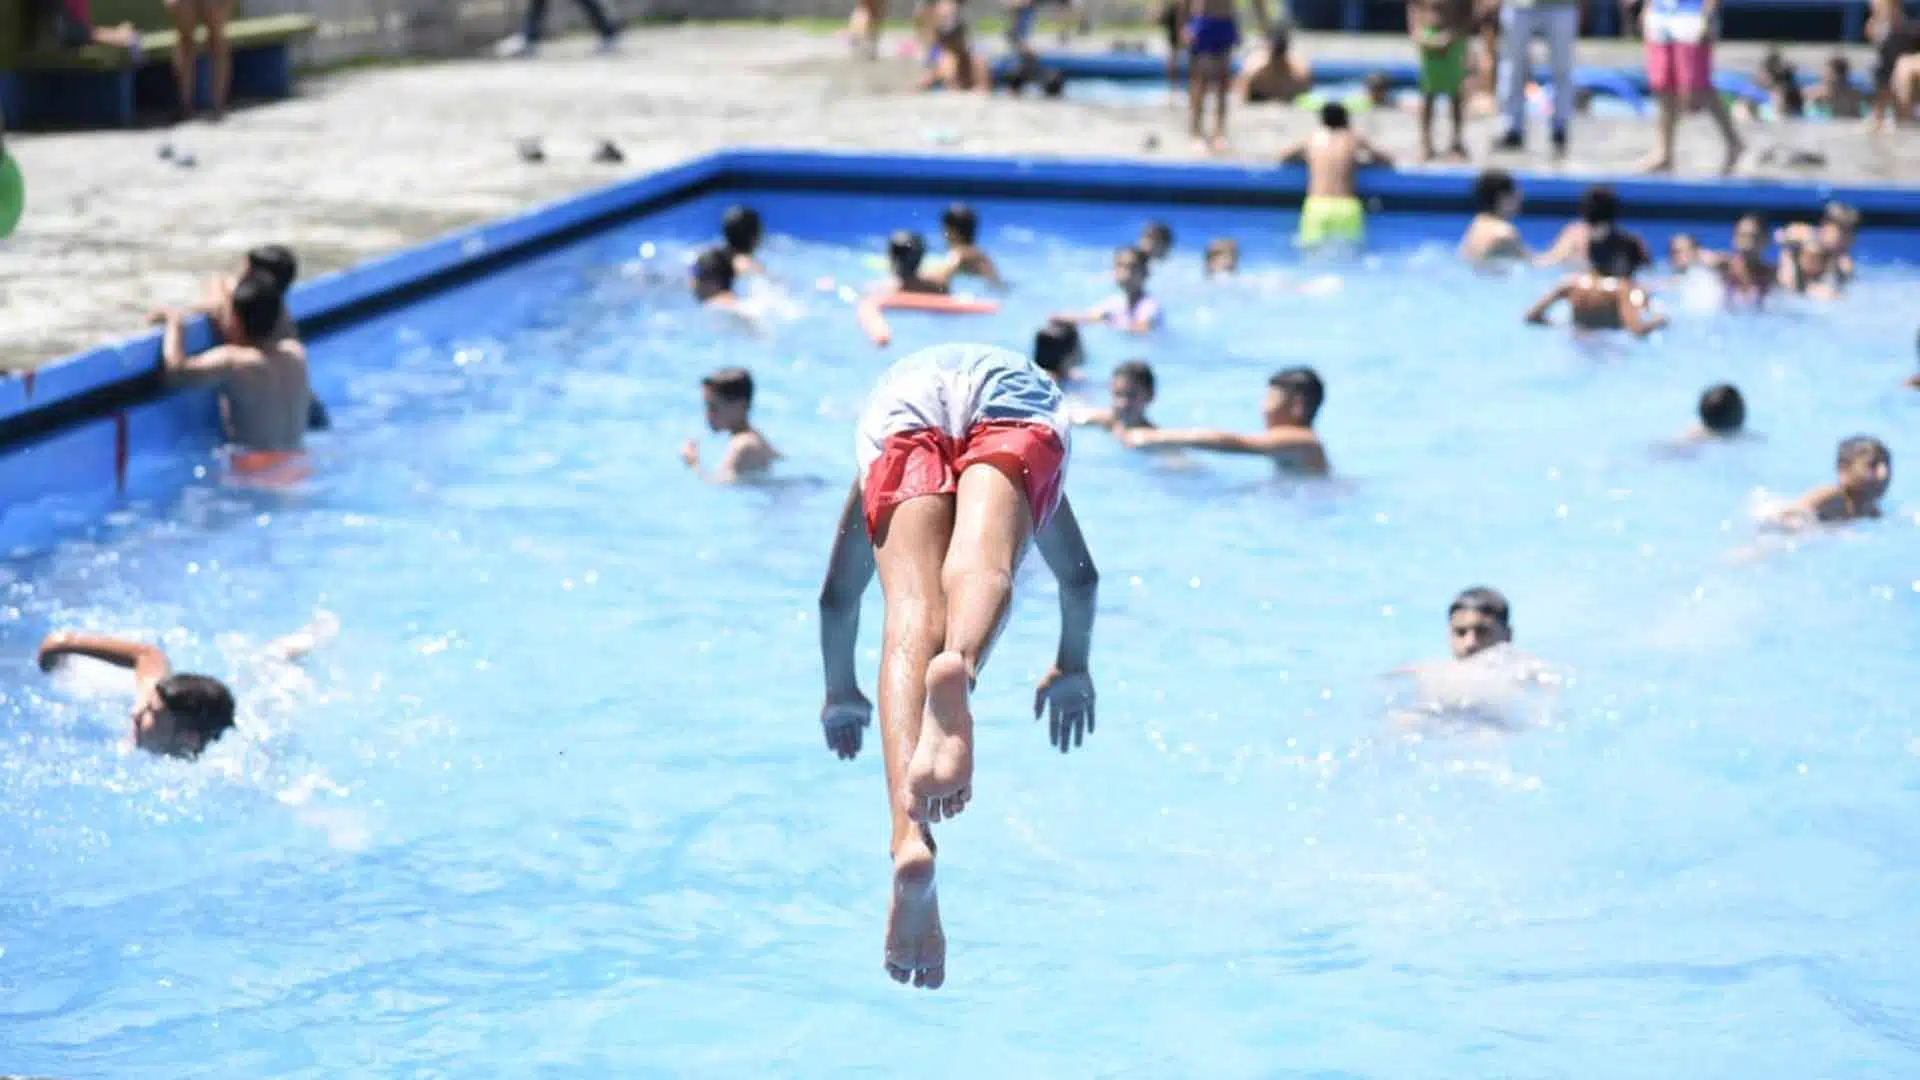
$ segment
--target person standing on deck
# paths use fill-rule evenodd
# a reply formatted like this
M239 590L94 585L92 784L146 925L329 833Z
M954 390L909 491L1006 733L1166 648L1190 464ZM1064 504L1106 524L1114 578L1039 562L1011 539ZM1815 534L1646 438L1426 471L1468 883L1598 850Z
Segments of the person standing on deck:
M531 56L536 52L543 33L549 0L525 0L526 4L523 26L520 33L509 37L496 46L496 53L503 58L521 58ZM608 53L617 47L619 32L600 0L576 0L599 37L598 50Z
M1628 8L1636 0L1621 0L1623 23L1638 27L1643 37L1648 85L1658 99L1657 149L1640 164L1645 172L1669 172L1673 169L1676 128L1682 111L1704 106L1720 130L1726 147L1721 173L1730 176L1745 148L1735 129L1729 107L1712 86L1712 54L1721 0L1647 0L1637 22Z
M1565 156L1569 138L1568 125L1577 108L1572 74L1576 44L1585 0L1507 0L1499 6L1500 55L1497 92L1505 122L1505 130L1495 149L1514 152L1524 148L1526 125L1526 91L1531 71L1531 43L1536 36L1547 39L1550 72L1553 85L1553 110L1549 128L1555 156Z

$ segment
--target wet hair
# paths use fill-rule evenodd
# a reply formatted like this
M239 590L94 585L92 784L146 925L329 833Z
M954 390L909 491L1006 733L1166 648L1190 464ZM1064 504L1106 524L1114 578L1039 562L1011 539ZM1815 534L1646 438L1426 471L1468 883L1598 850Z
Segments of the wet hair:
M1048 70L1041 77L1040 83L1043 95L1048 98L1058 98L1063 97L1067 82L1064 72L1057 70Z
M1649 263L1650 259L1642 242L1633 234L1609 228L1594 235L1588 244L1588 259L1594 271L1604 276L1628 278Z
M953 203L942 213L941 222L944 229L952 234L962 243L972 244L976 241L979 225L977 213L965 203Z
M1745 421L1746 409L1743 397L1735 386L1723 383L1711 387L1702 394L1698 404L1698 414L1703 425L1710 431L1720 434L1730 434L1741 429Z
M1838 445L1836 453L1836 466L1842 468L1855 461L1865 457L1874 457L1891 462L1892 456L1887 446L1879 438L1868 435L1857 435L1842 440Z
M297 260L292 251L284 245L270 244L256 247L248 251L246 256L247 274L261 277L283 294L290 288L297 275Z
M1482 614L1497 621L1502 627L1510 628L1510 606L1506 597L1496 589L1481 586L1465 589L1455 598L1448 609L1448 618L1462 611Z
M1349 126L1350 119L1348 110L1342 102L1326 102L1321 108L1320 113L1321 122L1324 127L1334 130L1343 130Z
M1072 323L1053 319L1035 333L1032 358L1035 364L1042 369L1057 376L1065 375L1070 357L1080 350L1080 336L1077 326Z
M702 251L695 260L692 270L693 284L696 296L703 301L719 293L732 291L735 282L736 272L733 256L734 252L729 248L717 246Z
M1475 182L1473 190L1473 200L1476 210L1481 213L1494 213L1503 199L1519 189L1511 173L1503 169L1491 168L1481 172Z
M729 252L739 254L751 254L757 247L763 235L764 227L759 213L753 208L737 205L728 209L722 217L721 233Z
M1154 220L1147 223L1142 229L1141 242L1138 246L1141 253L1150 259L1154 256L1147 248L1147 241L1151 241L1170 252L1174 243L1174 232L1164 221Z
M1804 93L1800 87L1795 68L1789 63L1776 75L1776 82L1780 95L1780 111L1784 116L1791 117L1803 116L1805 112L1805 102Z
M1582 197L1580 207L1581 220L1590 225L1612 225L1617 221L1620 207L1618 197L1614 189L1606 185L1595 185L1588 188Z
M196 733L203 746L216 740L227 730L234 726L235 702L230 690L218 680L205 675L181 673L168 676L156 685L155 691L161 703L174 719L176 731Z
M283 311L282 292L275 288L263 275L245 275L236 285L231 298L231 305L235 316L248 339L254 342L264 342L270 340L281 319Z
M1124 379L1139 386L1150 396L1155 393L1156 386L1155 375L1149 364L1144 361L1128 361L1117 366L1113 373L1114 377Z
M738 403L750 406L754 393L754 383L749 370L739 367L730 367L716 370L703 378L700 384L720 401Z
M900 230L893 233L888 240L888 261L896 272L904 275L916 273L925 257L926 245L924 238L918 233L908 230Z
M1311 425L1324 400L1325 394L1324 385L1317 373L1310 366L1296 366L1279 371L1270 377L1268 386L1279 390L1290 399L1298 397L1304 404L1307 424Z

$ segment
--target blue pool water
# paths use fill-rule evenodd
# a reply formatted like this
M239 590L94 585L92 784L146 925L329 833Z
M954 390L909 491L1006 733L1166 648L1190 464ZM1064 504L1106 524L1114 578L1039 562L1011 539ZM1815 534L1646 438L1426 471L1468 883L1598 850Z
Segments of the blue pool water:
M78 1078L872 1075L1901 1078L1920 1068L1920 984L1910 960L1920 884L1920 723L1910 702L1920 585L1911 473L1916 403L1893 388L1911 370L1916 267L1875 260L1844 304L1745 317L1687 312L1656 342L1583 344L1518 319L1550 277L1475 278L1449 258L1458 221L1377 222L1378 257L1304 266L1280 243L1286 221L1227 211L1176 213L1177 258L1155 278L1173 328L1145 343L1092 331L1090 397L1114 362L1144 355L1160 372L1159 422L1250 428L1272 369L1310 362L1328 381L1321 426L1341 482L1297 491L1249 460L1160 463L1083 431L1068 484L1104 577L1094 657L1101 726L1084 751L1062 758L1026 712L1057 632L1053 585L1036 559L981 689L976 801L940 835L950 981L938 995L899 989L880 970L887 832L878 758L839 762L821 744L814 603L829 532L850 473L850 421L887 356L956 336L1020 346L1046 311L1104 297L1110 246L1137 235L1144 209L983 205L990 243L1017 286L1000 317L962 322L901 316L892 353L874 351L816 277L859 278L876 236L934 203L768 198L772 266L795 287L795 311L758 336L733 331L658 281L716 221L720 202L695 203L325 340L314 363L336 419L309 491L271 496L188 477L184 494L160 495L207 455L135 464L146 497L90 531L42 544L58 508L9 515L0 642L0 1070ZM1386 732L1388 669L1445 652L1444 609L1455 590L1485 581L1511 595L1519 643L1574 674L1537 729L1511 738L1402 740ZM48 680L32 668L31 645L55 625L161 634L178 664L234 680L246 730L194 766L120 753L126 701L81 671ZM1755 489L1793 494L1830 476L1834 441L1861 429L1882 434L1897 458L1885 522L1744 557ZM788 484L763 491L702 488L675 457L701 424L697 377L725 363L750 366ZM1700 388L1727 377L1743 386L1761 442L1673 461L1649 448L1687 423ZM252 647L319 610L337 613L344 630L299 673L252 659ZM1195 253L1215 231L1243 239L1249 276L1205 283ZM879 619L870 601L861 657L870 690ZM1340 289L1306 296L1291 285L1326 274Z

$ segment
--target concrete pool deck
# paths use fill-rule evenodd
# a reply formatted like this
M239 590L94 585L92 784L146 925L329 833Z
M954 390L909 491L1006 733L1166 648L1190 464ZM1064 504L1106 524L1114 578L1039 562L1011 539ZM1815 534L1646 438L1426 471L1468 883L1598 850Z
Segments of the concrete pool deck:
M789 29L695 26L631 31L617 56L592 56L583 41L558 42L533 61L471 60L352 72L307 80L298 99L239 111L217 126L8 137L29 179L29 215L0 249L0 368L18 369L132 333L155 304L194 300L204 277L232 266L246 246L277 240L295 247L305 275L326 272L453 229L729 146L1115 156L1148 160L1194 160L1172 108L907 93L918 68L905 60L855 63L831 36ZM1745 175L1880 184L1920 177L1920 140L1905 132L1872 142L1854 125L1805 124L1751 129L1755 150L1777 142L1826 154L1823 170L1794 170L1749 164ZM1643 121L1586 118L1577 129L1568 174L1626 172L1650 145L1652 129ZM1236 114L1236 161L1261 161L1311 122L1293 109L1265 108ZM1307 56L1404 59L1407 43L1393 36L1300 35ZM1704 116L1682 128L1681 175L1710 175L1717 164L1718 140ZM1391 151L1410 156L1416 133L1411 115L1369 116L1367 126ZM1582 42L1580 63L1635 63L1633 43ZM1723 45L1720 67L1751 71L1762 46ZM595 165L589 155L602 137L618 143L627 158L621 165ZM514 145L528 135L544 138L546 163L523 164ZM1816 44L1788 50L1803 68L1815 68L1834 47ZM1470 145L1482 158L1496 122L1480 119L1469 130ZM189 169L162 160L157 150L169 140L198 159ZM1533 155L1501 158L1512 167L1551 169L1542 145ZM1865 49L1854 47L1855 69L1865 70Z

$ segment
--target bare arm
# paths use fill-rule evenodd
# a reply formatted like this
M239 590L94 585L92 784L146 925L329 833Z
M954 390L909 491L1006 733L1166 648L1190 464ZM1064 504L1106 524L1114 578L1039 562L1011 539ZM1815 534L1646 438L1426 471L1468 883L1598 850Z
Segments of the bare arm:
M1394 164L1391 155L1363 135L1355 133L1355 146L1362 158L1362 163L1376 165L1391 168Z
M866 530L860 486L856 483L850 489L840 518L819 600L820 641L828 700L860 696L855 660L861 599L875 572L874 551Z
M1564 281L1556 286L1532 306L1524 316L1524 321L1530 324L1546 325L1547 321L1546 315L1556 303L1566 298L1571 290L1570 284Z
M1629 287L1619 291L1619 313L1623 327L1635 335L1643 337L1667 325L1667 320L1657 315L1649 317L1643 304L1645 293L1636 287Z
M880 300L875 297L867 297L860 302L856 309L856 315L862 329L877 347L886 347L890 342L891 336L890 327L881 310Z
M1549 249L1535 260L1535 265L1539 267L1547 267L1561 264L1570 261L1580 254L1583 243L1584 231L1571 224L1562 229Z
M1304 164L1309 147L1309 139L1302 138L1285 145L1277 156L1280 164Z
M1060 585L1062 627L1055 668L1066 674L1085 672L1088 668L1097 594L1098 572L1069 502L1063 495L1060 505L1047 525L1035 538L1036 545Z
M106 636L58 632L49 635L42 643L38 652L38 664L43 671L51 671L61 657L71 655L91 658L133 670L142 687L162 681L171 674L170 662L158 646Z

